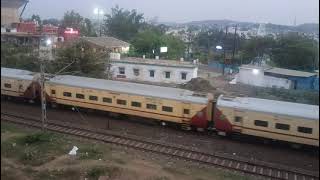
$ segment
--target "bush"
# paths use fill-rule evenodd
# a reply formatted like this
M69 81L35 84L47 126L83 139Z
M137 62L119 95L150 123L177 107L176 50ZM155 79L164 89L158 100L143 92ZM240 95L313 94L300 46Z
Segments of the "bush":
M40 133L37 133L30 135L25 136L22 140L25 144L32 144L39 143L48 142L52 141L52 134L48 133L38 132Z

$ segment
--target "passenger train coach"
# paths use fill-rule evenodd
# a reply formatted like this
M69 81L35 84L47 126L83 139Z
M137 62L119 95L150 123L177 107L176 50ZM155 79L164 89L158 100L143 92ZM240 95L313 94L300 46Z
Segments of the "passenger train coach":
M193 128L200 130L213 129L217 131L219 135L238 134L242 134L276 140L285 141L297 144L304 144L314 146L319 146L319 106L310 105L246 97L229 97L221 95L217 100L214 100L211 94L201 94L187 90L181 89L125 82L98 79L66 75L62 75L47 79L45 86L47 101L54 106L59 104L105 111L122 114L144 117L160 121L164 125L168 123L180 124L183 129L189 130ZM28 100L34 100L40 97L40 87L38 81L39 74L28 71L6 68L1 68L1 96L16 97L22 98Z

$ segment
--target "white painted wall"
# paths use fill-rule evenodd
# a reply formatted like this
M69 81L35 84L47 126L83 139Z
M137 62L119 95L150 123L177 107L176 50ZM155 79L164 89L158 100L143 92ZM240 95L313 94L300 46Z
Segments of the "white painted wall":
M264 86L264 74L263 70L259 70L259 73L255 74L253 73L253 69L241 68L239 70L239 74L237 78L237 82L243 83L244 84L248 84L256 86Z
M281 88L290 89L292 81L287 79L281 78L280 78L269 76L264 76L264 87L272 87Z
M180 84L183 83L190 81L192 78L196 78L198 74L197 73L198 69L197 67L193 68L177 67L159 66L155 65L133 64L126 63L121 63L113 62L111 66L111 71L113 75L113 77L117 78L117 75L120 75L119 71L119 67L124 67L125 69L125 73L126 79L129 79L143 81L157 82L172 83ZM183 72L187 73L186 80L181 79L181 73ZM139 76L134 75L134 73L133 69L139 69ZM150 70L155 70L155 72L154 77L150 77ZM170 72L170 78L165 78L165 73L166 71Z
M259 71L259 73L253 73L253 69L249 68L240 68L239 70L239 74L236 75L236 81L245 84L247 84L255 86L266 87L272 87L290 89L291 87L291 83L293 83L289 80L284 78L279 78L271 76L264 75L264 73L263 69L258 69Z

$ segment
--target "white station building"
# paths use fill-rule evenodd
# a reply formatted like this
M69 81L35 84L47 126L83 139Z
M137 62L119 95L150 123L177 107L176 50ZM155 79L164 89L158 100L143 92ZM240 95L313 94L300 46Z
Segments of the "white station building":
M137 81L141 81L161 83L171 83L180 84L185 83L198 76L198 67L196 61L192 62L186 62L182 60L179 61L171 60L154 59L136 58L131 57L123 58L112 56L111 59L111 66L110 70L114 79L124 79Z

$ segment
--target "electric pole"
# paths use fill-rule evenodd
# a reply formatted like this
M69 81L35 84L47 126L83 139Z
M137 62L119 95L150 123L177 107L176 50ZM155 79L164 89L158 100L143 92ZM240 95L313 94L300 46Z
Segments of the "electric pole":
M41 114L42 130L44 131L46 128L47 117L46 110L46 100L45 81L45 64L46 60L48 60L52 59L51 49L52 47L52 42L50 38L48 37L44 37L39 40L39 52L40 70L40 81L41 99Z
M40 79L41 95L41 112L42 128L43 132L46 128L47 117L46 112L46 100L45 83L45 64L44 59L40 59Z
M222 75L226 74L225 73L225 69L226 57L226 41L228 30L228 26L226 26L225 33L225 35L223 45L223 64Z
M234 59L236 47L236 42L237 28L237 24L235 27L234 37L233 46L232 59L233 63L234 61Z

